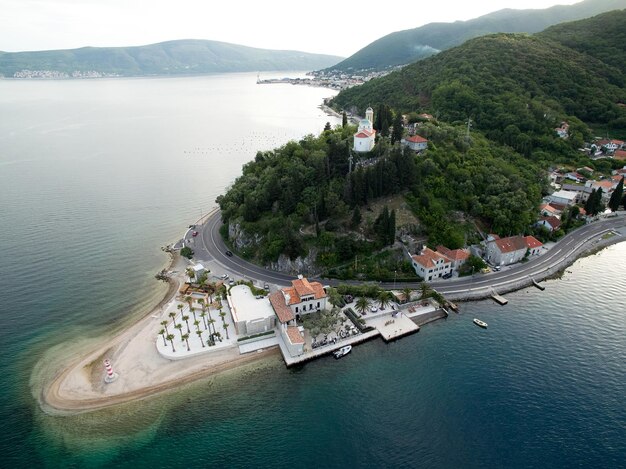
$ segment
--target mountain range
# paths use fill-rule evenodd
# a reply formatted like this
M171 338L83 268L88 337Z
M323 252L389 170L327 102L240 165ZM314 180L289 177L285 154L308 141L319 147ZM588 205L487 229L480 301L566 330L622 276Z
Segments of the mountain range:
M149 45L132 47L87 47L76 49L9 53L0 51L0 74L6 77L33 76L32 71L42 71L53 72L53 76L100 76L104 75L127 76L172 75L229 72L296 70L310 70L328 67L340 61L341 57L295 51L262 49L209 40L176 40Z
M451 23L430 23L417 28L392 33L373 42L341 62L329 68L329 70L345 71L369 69L379 70L395 66L408 64L461 44L469 39L493 33L504 32L513 33L517 32L536 33L552 25L590 17L607 11L626 8L626 0L585 0L572 5L559 5L544 9L534 9L520 10L504 9L467 21L458 21Z

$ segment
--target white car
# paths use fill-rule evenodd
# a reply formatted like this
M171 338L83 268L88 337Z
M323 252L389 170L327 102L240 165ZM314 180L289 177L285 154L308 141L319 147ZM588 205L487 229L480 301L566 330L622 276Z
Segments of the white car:
M373 307L370 307L370 311L373 313L377 312L378 310L379 309L375 306L371 306Z
M220 278L225 280L228 279L229 275L228 277L228 274L224 274L220 276Z

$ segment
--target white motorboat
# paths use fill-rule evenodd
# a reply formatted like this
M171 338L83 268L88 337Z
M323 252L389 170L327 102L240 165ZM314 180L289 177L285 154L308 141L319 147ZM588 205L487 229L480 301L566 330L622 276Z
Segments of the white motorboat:
M489 327L488 326L488 324L480 319L475 318L474 317L473 322L480 327L485 328Z
M340 358L347 354L351 351L352 347L351 345L347 345L333 352L333 354L335 357L336 358Z

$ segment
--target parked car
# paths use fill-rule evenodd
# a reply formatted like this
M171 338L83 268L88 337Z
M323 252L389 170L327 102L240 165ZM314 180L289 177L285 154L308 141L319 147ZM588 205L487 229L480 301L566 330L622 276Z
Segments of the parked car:
M197 231L193 231L192 234L193 237L195 237L199 234L198 233Z
M264 285L264 289L267 291L271 290L270 289L269 285L266 283Z
M499 271L501 270L501 266L494 266L493 269L495 271Z
M233 255L233 254L230 250L226 250L225 253L226 256L232 257Z
M445 274L441 277L444 279L448 279L451 278L453 274L451 273L453 272L450 272Z
M228 279L229 275L228 277L228 274L224 274L220 276L220 278L225 280Z
M235 284L235 283L234 279L230 279L229 281L229 285L231 285L231 286Z

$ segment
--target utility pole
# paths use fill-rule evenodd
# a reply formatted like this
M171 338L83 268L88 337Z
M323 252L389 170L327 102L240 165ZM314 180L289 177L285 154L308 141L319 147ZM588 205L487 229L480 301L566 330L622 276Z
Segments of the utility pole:
M466 140L469 141L470 139L470 129L472 125L472 122L471 117L468 117L467 123Z

